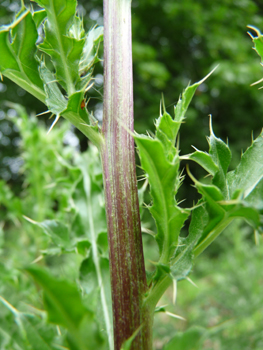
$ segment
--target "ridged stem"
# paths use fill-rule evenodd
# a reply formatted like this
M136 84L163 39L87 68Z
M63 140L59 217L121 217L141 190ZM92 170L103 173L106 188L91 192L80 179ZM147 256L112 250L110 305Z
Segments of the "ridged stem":
M103 166L110 258L111 279L113 306L114 340L116 350L120 349L122 344L143 324L142 329L136 337L132 344L131 350L151 350L151 334L152 320L147 311L142 307L144 294L147 288L143 254L140 223L133 137L128 131L133 131L133 91L131 37L131 2L127 0L104 0L104 112L102 130L104 141L100 148Z

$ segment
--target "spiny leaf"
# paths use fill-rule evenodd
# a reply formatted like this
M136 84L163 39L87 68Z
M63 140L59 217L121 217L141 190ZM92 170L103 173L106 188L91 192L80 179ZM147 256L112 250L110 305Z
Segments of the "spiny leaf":
M40 62L40 69L39 67L41 77L44 83L44 85L46 96L46 101L47 106L52 113L56 115L61 115L61 114L67 107L67 102L64 96L61 92L58 86L56 79L54 75L47 67L44 62Z
M0 44L1 48L0 63L0 73L9 78L43 102L47 104L49 111L55 115L57 121L61 115L71 122L99 148L103 138L99 134L97 122L93 117L88 114L86 107L82 107L87 89L91 87L93 64L98 61L98 48L103 35L102 27L92 28L90 32L86 35L83 26L83 21L75 15L77 0L37 0L37 4L45 8L35 12L27 10L22 1L22 8L14 22L9 25L0 27ZM38 45L36 45L40 38L37 29L44 21L44 41ZM44 60L48 60L45 54L49 55L54 67L50 69L50 61L47 65ZM41 57L37 49L43 52Z
M215 136L212 129L212 123L210 118L210 136L208 137L209 147L209 153L213 161L219 169L215 174L212 181L214 185L216 185L221 191L224 196L224 198L228 199L229 195L226 180L226 175L231 159L231 152L227 144L226 144L220 139Z
M147 174L150 186L151 186L151 195L153 199L153 204L150 208L151 213L156 221L157 231L156 239L158 243L161 255L164 254L162 258L165 262L172 256L177 245L178 237L182 226L189 214L176 206L175 194L180 182L178 174L179 160L178 156L171 162L167 159L163 145L159 139L152 139L148 137L136 135L135 138L136 143L140 152L141 165Z
M229 188L230 198L237 189L241 189L244 193L244 197L247 197L253 190L261 180L263 177L263 132L261 132L257 139L253 141L252 145L250 146L242 156L241 160L239 164L235 170L228 173L227 176L227 180Z
M175 116L174 120L179 123L178 126L178 131L180 126L180 125L183 121L185 117L186 112L191 101L194 95L196 90L217 68L217 65L208 75L198 82L192 85L189 84L187 88L184 90L182 95L179 99L174 109Z
M21 10L16 17L15 22L8 26L2 26L0 29L0 45L1 49L0 62L0 72L43 102L45 101L45 95L42 82L38 72L38 63L35 58L36 48L35 44L38 38L38 35L35 23L30 12L23 6ZM9 37L11 37L11 43L9 38Z
M194 161L200 165L209 173L213 176L218 172L218 167L214 162L211 156L205 152L204 152L197 150L195 152L191 154L185 155L179 158L186 160L192 160Z
M34 21L36 26L36 28L40 28L39 27L46 17L47 15L45 10L44 9L40 9L42 10L34 11L33 16Z
M223 195L220 189L214 185L203 184L197 180L189 173L191 179L195 182L195 186L202 195L202 200L199 202L203 207L199 214L199 218L200 222L204 222L205 224L202 229L202 232L198 239L197 245L194 250L195 256L199 255L230 223L234 218L239 217L249 221L252 226L257 227L260 221L258 211L253 206L246 203L241 199L237 199L233 201L225 200ZM202 219L203 216L206 219Z
M78 39L69 36L69 30L72 24L76 9L76 0L37 0L36 2L41 6L45 8L47 14L47 18L44 24L45 38L43 43L39 45L39 49L49 55L51 58L56 70L56 77L58 81L69 94L74 93L76 84L80 81L79 70L79 62L85 42L84 38Z
M101 26L99 27L95 27L90 30L86 36L85 41L85 43L82 54L79 67L79 73L81 77L81 81L79 85L78 84L78 89L82 90L82 89L87 87L91 79L91 73L92 73L91 69L94 64L98 60L97 56L100 42L103 38L103 27Z
M150 185L150 189L153 202L149 209L156 223L157 229L157 234L155 237L159 247L161 257L159 263L167 265L174 256L177 248L180 231L190 212L179 207L175 199L176 194L180 185L180 181L179 164L180 166L179 152L176 147L175 143L179 128L185 116L189 104L197 88L206 78L201 81L187 87L184 91L175 108L175 117L173 120L163 107L163 112L157 120L155 138L147 136L139 135L134 136L139 152L142 167L146 173Z

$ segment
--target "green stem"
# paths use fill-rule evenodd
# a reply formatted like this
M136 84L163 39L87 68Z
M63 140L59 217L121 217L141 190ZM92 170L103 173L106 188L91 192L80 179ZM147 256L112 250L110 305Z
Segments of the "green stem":
M218 223L218 224L205 238L193 251L194 256L195 258L201 254L220 234L233 220L233 218L225 218Z
M134 141L128 130L133 131L133 92L131 38L131 0L104 0L104 115L102 133L105 139L100 148L103 167L108 233L109 244L113 310L114 337L115 349L119 350L124 342L142 325L142 329L135 338L130 350L148 350L152 349L151 324L147 309L143 307L143 297L147 288L142 245L135 162L134 147Z
M99 286L100 290L100 294L103 314L104 314L105 325L108 339L109 349L110 350L114 349L112 329L111 323L110 314L107 304L105 287L103 281L101 268L99 259L99 255L97 241L94 227L94 223L93 219L94 217L92 207L90 192L90 181L87 180L87 177L84 177L84 181L86 189L87 197L88 214L90 227L91 242L92 248L92 254Z
M156 306L158 302L164 293L170 285L171 285L172 281L171 277L169 275L165 275L157 281L155 285L153 285L144 301L144 307L148 310L150 314L153 314Z

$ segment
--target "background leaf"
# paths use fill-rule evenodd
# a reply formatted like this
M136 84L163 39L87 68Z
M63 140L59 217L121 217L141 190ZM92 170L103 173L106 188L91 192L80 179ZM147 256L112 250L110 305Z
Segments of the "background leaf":
M92 313L85 308L82 302L79 291L77 290L76 286L65 280L59 280L53 277L47 272L35 266L32 266L25 269L44 290L44 301L50 322L64 326L74 333L79 327L81 322L85 315L89 315L92 319Z
M173 350L177 348L179 349L190 350L197 350L201 349L201 340L206 330L200 327L193 327L184 332L184 333L180 332L173 338L164 346L164 350Z

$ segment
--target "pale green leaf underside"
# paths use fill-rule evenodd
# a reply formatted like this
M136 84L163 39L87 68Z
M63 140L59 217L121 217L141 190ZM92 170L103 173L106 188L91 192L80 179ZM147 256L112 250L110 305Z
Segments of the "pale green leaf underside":
M258 137L246 151L243 155L241 159L240 163L236 169L232 171L227 174L227 181L229 188L230 197L232 197L233 193L238 189L242 190L244 194L244 197L247 197L253 190L261 180L263 177L263 132L258 136Z

